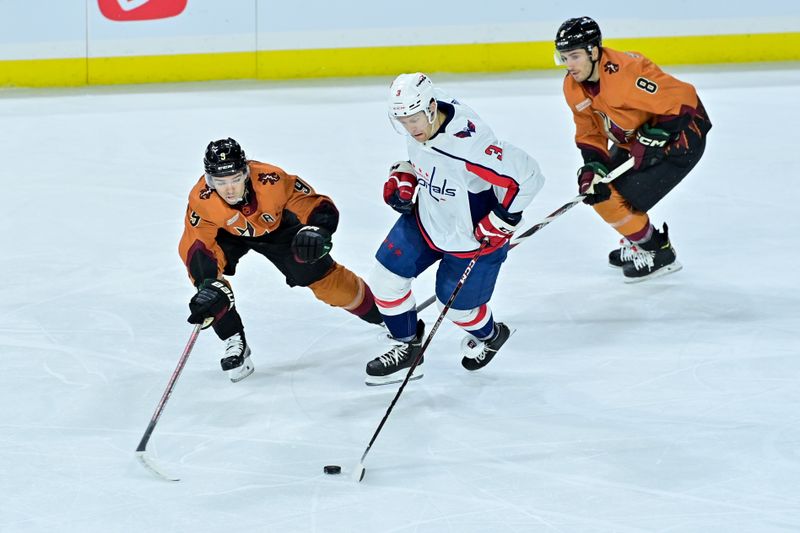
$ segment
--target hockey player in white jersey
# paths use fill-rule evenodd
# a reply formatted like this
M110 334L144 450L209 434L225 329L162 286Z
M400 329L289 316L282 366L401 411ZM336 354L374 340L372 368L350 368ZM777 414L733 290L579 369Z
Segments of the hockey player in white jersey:
M410 286L414 278L438 261L436 280L437 303L441 311L482 240L488 243L446 316L468 333L462 344L462 365L468 370L477 370L488 364L511 334L510 328L501 322L495 322L489 303L501 265L506 258L509 240L521 222L523 210L542 187L544 178L536 161L521 149L500 140L473 110L448 97L434 86L424 73L398 75L389 88L389 116L396 130L407 135L408 160L394 163L384 187L384 201L401 214L376 253L377 263L369 278L378 308L395 344L391 350L369 362L366 369L368 386L400 382L420 351L425 327L417 318L415 298ZM422 378L422 359L410 379Z

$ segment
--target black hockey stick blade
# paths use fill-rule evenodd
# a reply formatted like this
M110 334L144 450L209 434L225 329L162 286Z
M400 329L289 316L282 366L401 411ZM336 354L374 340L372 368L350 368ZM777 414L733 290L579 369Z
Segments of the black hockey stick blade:
M138 460L148 471L158 478L167 481L179 481L180 478L172 476L167 473L162 469L158 465L147 453L146 451L137 451L136 454Z

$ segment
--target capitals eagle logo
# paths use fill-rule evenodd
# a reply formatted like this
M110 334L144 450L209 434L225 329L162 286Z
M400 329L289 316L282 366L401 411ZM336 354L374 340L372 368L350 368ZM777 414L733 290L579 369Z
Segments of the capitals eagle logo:
M476 128L473 122L467 119L467 126L460 131L454 134L457 138L464 138L471 137L472 133L476 133Z

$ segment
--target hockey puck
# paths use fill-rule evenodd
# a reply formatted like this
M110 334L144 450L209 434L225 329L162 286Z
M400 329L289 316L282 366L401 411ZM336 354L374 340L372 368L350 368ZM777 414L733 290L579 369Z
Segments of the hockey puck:
M341 473L341 467L338 465L328 465L324 466L324 473L326 474L333 475Z

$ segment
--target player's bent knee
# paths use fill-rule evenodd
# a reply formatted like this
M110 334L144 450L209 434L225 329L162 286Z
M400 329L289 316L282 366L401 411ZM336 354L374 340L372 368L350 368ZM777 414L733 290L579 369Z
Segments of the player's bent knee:
M376 263L369 275L368 279L378 308L383 315L394 316L410 311L417 306L411 290L411 283L412 279L403 277L393 273L379 263Z
M409 292L411 285L411 279L400 276L390 271L381 264L376 262L368 277L368 283L375 297L384 300L395 300L405 295Z

